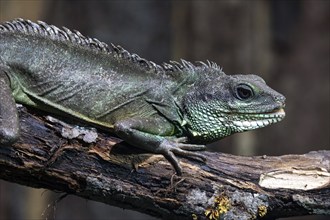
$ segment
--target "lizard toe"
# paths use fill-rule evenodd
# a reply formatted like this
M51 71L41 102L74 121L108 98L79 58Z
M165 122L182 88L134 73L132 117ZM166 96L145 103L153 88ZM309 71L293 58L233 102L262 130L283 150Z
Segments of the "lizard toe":
M166 153L163 153L163 155L170 163L174 168L177 174L177 175L181 176L182 174L182 169L177 158L176 157L173 152L169 151L166 151Z
M206 157L203 155L198 153L185 150L178 148L174 148L171 150L174 154L178 155L191 158L198 158L204 161L206 161Z
M179 144L181 143L177 144L177 147L183 150L194 151L201 151L206 149L206 146L204 145L188 144L181 144L183 143Z

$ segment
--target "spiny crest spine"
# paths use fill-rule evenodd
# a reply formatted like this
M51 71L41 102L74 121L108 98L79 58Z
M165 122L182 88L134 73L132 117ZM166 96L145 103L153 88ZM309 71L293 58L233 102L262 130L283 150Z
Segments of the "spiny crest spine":
M76 30L71 31L71 30L65 27L59 28L53 25L49 25L42 21L38 21L35 23L29 20L19 18L14 20L0 24L0 32L20 32L25 34L38 35L44 37L48 37L54 40L65 42L69 42L95 51L99 51L119 57L130 61L138 65L143 68L147 68L149 70L155 70L156 72L169 71L173 72L176 71L184 71L182 70L194 71L197 66L185 60L181 59L181 63L174 61L169 61L169 63L164 63L160 65L142 58L136 54L129 52L120 46L119 45L115 46L112 42L109 47L106 43L100 41L95 38L86 37ZM207 61L206 63L200 61L196 62L198 66L202 66L206 68L210 68L222 72L222 69L214 62Z

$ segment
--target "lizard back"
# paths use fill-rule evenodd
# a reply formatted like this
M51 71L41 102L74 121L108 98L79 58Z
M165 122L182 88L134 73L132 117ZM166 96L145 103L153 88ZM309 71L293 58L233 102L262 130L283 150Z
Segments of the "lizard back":
M114 122L122 117L147 117L158 112L144 100L151 97L158 96L159 100L163 98L161 93L165 94L170 90L182 90L187 81L191 83L201 76L196 76L196 70L202 70L206 69L212 71L201 71L210 73L214 72L222 74L221 68L212 62L202 63L196 66L187 61L166 63L159 65L138 56L130 53L121 47L112 44L108 45L93 38L85 37L78 31L72 31L65 27L61 28L39 21L35 23L28 20L18 19L0 25L0 65L5 65L8 69L8 74L15 99L19 102L41 108L45 108L58 113L66 113L92 123L112 128ZM158 94L154 95L156 90Z

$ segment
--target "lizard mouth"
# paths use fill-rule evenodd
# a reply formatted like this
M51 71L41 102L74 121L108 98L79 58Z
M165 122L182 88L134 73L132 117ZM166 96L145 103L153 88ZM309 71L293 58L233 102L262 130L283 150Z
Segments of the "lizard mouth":
M281 121L285 116L285 112L283 108L279 108L271 112L263 114L256 115L256 117L251 121L262 122L266 127L266 125L275 123ZM259 126L262 127L264 126Z
M281 109L277 109L269 113L268 114L268 115L276 117L284 117L285 115L285 113L284 108L279 108Z
M252 114L251 113L250 118L246 118L243 120L233 121L233 124L235 128L239 131L251 130L267 126L271 124L276 123L282 120L285 116L285 112L283 108L280 108L268 113L258 114Z

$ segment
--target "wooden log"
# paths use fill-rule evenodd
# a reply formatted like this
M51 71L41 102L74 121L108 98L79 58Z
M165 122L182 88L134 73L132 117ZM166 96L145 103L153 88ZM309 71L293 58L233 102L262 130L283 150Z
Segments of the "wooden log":
M206 163L181 158L183 176L176 176L172 167L162 156L149 154L133 147L127 145L117 138L105 133L99 132L95 143L86 143L83 139L89 132L83 132L75 139L67 139L68 128L59 121L47 119L44 113L20 107L21 138L12 146L0 146L0 178L8 181L38 188L43 188L59 191L112 205L135 210L164 219L217 219L221 217L225 219L273 219L282 217L315 214L330 214L330 151L316 151L301 155L287 155L275 157L265 156L244 157L212 152L202 152L208 159Z

